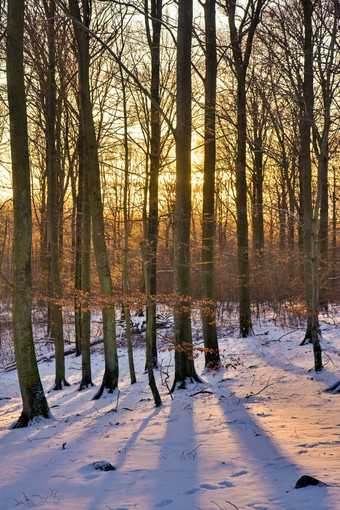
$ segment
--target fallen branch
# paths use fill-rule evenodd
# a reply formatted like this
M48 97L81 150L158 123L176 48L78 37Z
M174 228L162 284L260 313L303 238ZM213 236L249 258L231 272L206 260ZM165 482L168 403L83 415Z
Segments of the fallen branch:
M53 350L52 352L45 354L42 355L37 357L37 361L38 363L43 362L50 361L55 358L55 353ZM3 371L8 372L12 371L16 369L16 363L14 362L4 367ZM76 351L76 347L71 346L73 347L69 347L64 351L64 355L67 356L75 353ZM91 341L91 346L103 343L103 337L99 337L94 339Z
M212 394L214 393L208 390L203 390L205 389L198 391L193 394L190 395L190 397L191 397L201 394Z

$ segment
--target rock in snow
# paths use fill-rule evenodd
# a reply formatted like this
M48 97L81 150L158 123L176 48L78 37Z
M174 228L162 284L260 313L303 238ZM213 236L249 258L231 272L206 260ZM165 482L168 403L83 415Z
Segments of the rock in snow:
M324 483L317 479L308 475L302 475L296 483L295 488L303 488L308 486L325 485Z
M93 465L94 469L102 471L112 471L116 469L113 465L108 462L103 460L95 462L91 465Z

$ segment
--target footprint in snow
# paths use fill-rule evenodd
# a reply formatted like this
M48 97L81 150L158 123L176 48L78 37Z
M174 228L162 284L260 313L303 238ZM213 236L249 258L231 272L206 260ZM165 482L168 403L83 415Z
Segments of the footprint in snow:
M235 473L230 476L233 477L238 477L244 475L248 473L249 472L245 470L241 470L241 471Z
M219 485L223 487L233 487L234 485L233 483L226 481L221 481L223 482L219 482Z
M200 491L201 489L197 487L197 488L190 489L184 492L183 494L186 495L190 495Z
M220 488L221 487L210 484L202 484L201 483L200 488L210 490L215 490Z
M157 508L166 506L172 503L174 501L170 499L165 499L167 500L163 500L156 504L155 507L157 507Z

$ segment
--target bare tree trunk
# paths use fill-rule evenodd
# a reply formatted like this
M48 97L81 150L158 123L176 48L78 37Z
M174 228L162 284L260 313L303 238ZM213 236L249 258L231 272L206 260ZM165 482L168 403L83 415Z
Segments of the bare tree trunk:
M78 192L76 198L75 241L74 245L75 249L75 299L74 303L75 311L75 333L76 355L77 356L81 355L82 333L82 307L80 298L82 290L82 283L81 279L82 275L82 250L83 210L84 188L84 175L85 171L84 166L85 165L83 147L84 142L81 134L80 133L78 143L78 158L79 162L78 177Z
M102 384L98 392L94 398L100 398L105 389L111 394L118 385L118 360L116 339L115 312L113 302L113 289L106 244L103 211L97 143L93 119L90 89L89 68L89 42L87 33L78 23L82 23L78 0L68 0L71 13L77 22L73 23L79 52L79 87L81 120L84 137L86 165L88 176L90 210L92 221L92 237L100 286L100 290L104 300L102 313L103 321L105 368ZM90 12L88 0L83 0L83 9L84 25L88 27L90 20Z
M59 241L58 216L59 200L58 171L56 145L56 134L55 130L56 120L56 89L55 74L56 70L55 59L55 28L54 24L56 7L54 0L44 0L44 8L47 21L48 56L48 65L46 75L46 154L48 195L47 206L47 243L50 262L49 266L50 270L51 308L52 317L51 328L51 335L54 340L55 348L55 375L54 390L61 390L63 385L69 386L65 376L64 343L62 308L61 302L62 294L60 273L59 250Z
M264 226L263 203L263 156L262 141L259 135L254 139L254 159L253 184L254 188L253 213L253 248L259 265L262 265L264 250Z
M80 311L80 322L78 326L80 330L80 335L82 362L82 379L79 388L79 390L93 386L91 372L91 352L90 348L91 328L91 313L89 301L91 287L90 283L91 257L91 219L89 199L89 189L87 163L83 150L80 151L79 171L79 175L82 176L79 180L80 187L79 194L81 194L80 227L80 258L79 262L80 280L81 304L78 303L78 314ZM85 145L81 142L82 147ZM83 138L81 133L81 140Z
M216 321L215 282L215 175L216 153L216 130L215 126L216 104L216 83L217 69L216 46L216 5L215 0L206 0L205 8L206 65L205 88L205 130L204 163L203 204L202 233L202 288L203 308L202 315L205 356L205 367L210 368L217 368L220 364L220 360L217 336Z
M135 384L137 382L135 373L131 335L131 320L130 307L128 302L129 286L128 282L129 272L128 264L129 246L129 209L128 198L129 176L129 155L128 136L127 113L126 83L124 80L122 69L120 67L120 73L123 95L124 136L124 180L123 205L124 227L123 272L123 302L125 322L127 345L129 366L130 380L131 384Z
M237 146L236 169L236 199L237 221L238 256L239 306L239 312L240 332L243 337L247 337L251 330L250 290L249 277L248 227L247 208L246 152L247 132L246 91L246 75L251 54L254 35L260 20L260 16L265 0L248 1L245 8L238 6L235 0L226 1L229 18L229 25L231 37L231 43L237 80ZM240 8L244 12L242 22L238 26L236 10ZM243 31L244 22L249 25L247 31ZM242 43L246 36L245 44Z
M162 402L156 383L154 375L153 364L153 355L152 332L152 320L147 317L146 345L146 368L148 375L148 379L150 388L153 395L155 406L157 407L161 406ZM141 244L141 248L143 264L144 265L143 272L145 280L145 290L147 298L147 309L150 309L152 306L152 299L150 287L150 277L149 273L150 267L150 257L147 252L147 245L144 240Z
M153 368L157 366L156 318L156 302L153 297L157 292L157 259L158 225L159 221L158 214L158 186L160 159L161 123L161 119L160 112L156 105L160 103L160 45L162 10L162 6L163 0L151 0L152 35L151 33L148 16L145 18L148 41L151 53L151 96L154 100L151 104L151 141L149 195L149 210L147 226L147 239L149 247L146 254L151 258L148 262L148 272L150 279L150 294L151 300L149 300L150 308L147 307L147 316L152 315L146 319L152 322L149 325L149 330L152 337L152 360Z
M49 410L42 386L38 370L33 340L31 314L32 303L31 284L32 215L31 210L30 181L30 173L28 143L26 101L24 81L23 50L24 0L11 0L8 5L7 46L7 78L10 121L10 131L12 166L14 223L13 254L13 301L12 310L14 345L19 382L23 405L22 413L14 428L25 426L36 417L49 417Z
M310 339L313 343L315 371L322 370L322 359L319 338L318 307L318 283L317 228L319 210L320 190L320 167L318 170L319 177L318 182L318 194L313 216L312 191L312 177L310 148L311 142L311 132L313 121L313 105L314 101L313 92L313 47L312 39L313 35L312 26L312 17L313 7L312 0L301 0L304 17L304 80L303 87L304 109L303 115L301 119L301 145L300 162L303 173L302 179L303 201L304 254L304 268L305 290L307 310L307 328L305 340Z
M319 155L321 167L320 169L321 173L321 181L322 189L321 194L320 215L319 238L320 266L321 273L320 284L320 307L326 311L328 311L329 290L328 287L329 263L328 255L329 241L329 229L328 225L329 221L329 210L328 187L328 141L325 153Z
M192 25L192 0L179 0L178 5L177 77L177 116L176 139L176 194L174 228L174 291L175 295L174 312L175 347L175 377L172 389L185 387L188 381L199 380L194 367L192 341L190 305L191 294L190 281L190 233L191 211L191 47Z

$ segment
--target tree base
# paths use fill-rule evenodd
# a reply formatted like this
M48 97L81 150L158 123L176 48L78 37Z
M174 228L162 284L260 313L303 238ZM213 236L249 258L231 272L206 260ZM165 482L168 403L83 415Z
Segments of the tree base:
M29 418L26 413L22 412L19 418L14 424L10 426L10 429L14 429L25 428L31 423L39 420L39 418L49 419L53 417L52 416L48 409L45 413L37 414Z
M209 352L206 354L205 361L205 368L208 372L213 371L219 371L221 367L221 362L218 350L217 352L213 351L214 352Z
M78 391L83 391L81 390L87 389L94 386L94 383L91 381L93 380L83 379L80 384L78 388Z
M103 395L105 390L107 391L107 393L111 394L117 389L117 385L114 387L106 387L104 383L102 383L98 391L94 396L92 399L93 400L98 400Z
M50 391L57 391L61 390L65 387L69 387L72 385L65 379L60 380L62 381L56 381L54 385Z
M202 384L202 381L196 373L195 375L188 377L184 378L186 379L180 380L175 378L174 382L170 391L171 391L172 394L175 390L182 390L186 389L189 385L195 383Z

